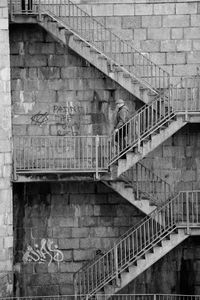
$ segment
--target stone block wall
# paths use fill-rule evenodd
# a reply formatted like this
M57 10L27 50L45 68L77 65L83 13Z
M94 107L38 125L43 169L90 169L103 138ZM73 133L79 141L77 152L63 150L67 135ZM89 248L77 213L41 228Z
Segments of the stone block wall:
M195 295L199 295L200 289L200 275L198 270L200 257L199 253L200 247L200 241L199 237L192 237L194 238L189 238L180 245L178 246L139 276L125 288L119 292L122 294L151 294L155 293L172 294Z
M29 135L41 135L64 136L107 134L113 129L113 118L115 105L115 101L118 97L122 97L126 100L131 112L135 111L135 102L133 96L123 90L117 85L69 49L56 42L41 27L32 25L21 26L16 25L10 26L11 69L12 83L13 130L13 134L18 136Z
M14 184L14 227L15 233L14 246L15 280L15 296L52 295L62 295L73 294L73 275L84 263L96 257L96 251L100 250L103 252L109 248L117 238L133 225L140 221L143 216L140 212L120 196L107 187L103 183L85 182L60 182L44 183L38 183ZM59 258L51 260L50 252L54 256L49 249L54 249ZM52 242L52 244L47 244L42 248L41 240ZM42 251L43 255L37 255L36 250Z
M200 189L199 178L199 170L200 158L199 154L200 148L200 141L199 124L188 124L170 138L160 146L156 149L142 161L144 165L149 168L159 176L167 181L175 192L183 190L191 190Z
M141 1L137 0L132 1L128 0L119 1L115 0L104 1L88 0L74 0L81 8L91 14L100 21L107 27L124 39L132 42L135 47L152 60L168 71L171 76L171 83L176 83L180 81L180 77L196 74L200 58L200 35L199 31L200 9L200 5L199 1L177 0L168 1L164 0L160 1L146 0Z
M2 0L0 3L0 75L0 96L1 100L0 105L0 296L12 296L12 271L13 253L12 210L12 199L11 176L12 165L11 150L11 108L10 85L10 68L9 45L8 18L8 5L6 0Z
M87 262L95 258L99 250L103 253L111 246L118 237L144 217L141 213L125 200L101 183L87 182L60 182L46 183L38 183L14 184L14 251L15 279L14 292L16 296L57 295L73 294L73 275ZM198 272L200 241L199 237L191 237L168 254L139 276L119 293L124 294L157 293L194 294L199 294L199 270ZM49 249L53 249L59 256L55 257Z

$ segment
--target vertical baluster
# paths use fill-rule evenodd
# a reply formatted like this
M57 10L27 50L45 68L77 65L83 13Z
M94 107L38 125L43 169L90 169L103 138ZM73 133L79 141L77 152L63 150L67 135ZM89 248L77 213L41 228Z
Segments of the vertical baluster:
M146 235L147 231L147 220L143 225L143 249L146 248L147 244L147 239Z
M114 259L115 269L116 281L117 285L119 280L118 273L119 273L118 268L118 247L116 244L114 247ZM121 246L121 243L120 244Z
M196 222L198 225L199 221L199 204L198 206L199 200L199 192L196 192L196 198L195 196L196 202L195 208L196 216Z
M190 228L189 219L190 212L189 209L189 192L187 191L185 192L186 198L186 225L187 229L186 230L188 235L189 233L189 226Z
M139 251L139 235L138 237L139 233L139 229L137 228L135 232L135 247L136 245L135 250L135 254L136 256Z
M23 154L22 150L23 148L24 150L24 146L22 149L21 144L23 143L23 140L19 137L15 137L16 141L17 144L18 142L18 150L17 154L18 154L16 157L19 161L18 165L19 167L20 170L22 165L22 160ZM19 158L18 156L19 154Z
M72 153L71 158L72 159L74 158L73 167L74 169L78 166L77 165L79 158L79 149L80 145L79 141L79 137L72 137L73 145Z

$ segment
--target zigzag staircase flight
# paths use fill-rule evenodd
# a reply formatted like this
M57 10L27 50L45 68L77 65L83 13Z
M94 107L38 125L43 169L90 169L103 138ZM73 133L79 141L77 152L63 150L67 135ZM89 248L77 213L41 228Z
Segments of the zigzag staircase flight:
M23 12L21 6L21 1L13 1L11 8L11 19L16 22L20 22L20 18L17 18L17 15L25 14L27 16L39 16L36 21L57 40L70 48L98 69L120 85L125 89L138 98L148 104L153 99L155 95L159 95L162 90L169 87L169 74L164 70L150 60L133 46L132 44L125 41L108 29L94 18L81 9L70 0L60 0L56 1L46 0L42 0L38 6L38 1L33 1L33 6L31 11L29 10L28 3L26 8ZM27 18L28 23L31 18Z
M167 202L160 208L158 208L148 216L135 227L131 229L120 238L105 254L98 258L89 265L84 267L77 272L74 277L76 295L85 295L89 298L96 294L103 294L105 299L118 292L157 261L190 236L200 234L200 190L196 191L181 191L172 199Z
M199 97L199 89L200 83L199 76L184 79L178 85L173 87L169 85L170 79L169 74L152 62L129 43L124 41L101 24L69 0L59 0L55 3L49 0L43 0L38 7L38 1L33 1L33 9L28 12L28 8L23 12L21 8L21 2L13 1L11 7L11 18L17 22L16 16L24 13L27 16L36 15L38 23L49 32L58 40L62 42L88 61L131 93L148 104L141 108L121 129L116 135L112 135L109 141L109 151L108 160L111 173L101 177L102 180L108 180L117 178L132 167L167 139L189 122L200 122ZM129 201L129 195L127 195L127 189L123 189L123 183L109 181L110 186L118 192L123 190ZM121 146L115 146L116 136L121 142ZM148 205L143 207L143 212L150 211Z
M166 202L170 195L172 195L173 191L172 187L167 182L157 175L144 165L139 162L121 175L116 180L110 181L103 181L105 185L111 188L120 195L127 200L141 211L147 215L148 215L157 208L156 207Z

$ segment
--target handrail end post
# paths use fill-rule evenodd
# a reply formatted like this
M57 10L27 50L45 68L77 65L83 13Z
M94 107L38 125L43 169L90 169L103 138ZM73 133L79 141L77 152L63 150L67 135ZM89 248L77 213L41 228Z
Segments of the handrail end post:
M117 287L120 287L120 280L119 276L118 263L118 258L117 245L115 245L114 250L114 258L115 274L116 274L115 278L115 282Z
M99 149L98 151L99 145L99 136L98 134L95 138L95 142L96 154L96 178L98 181L99 177L99 168L98 164L99 158Z
M187 209L186 214L186 234L189 235L190 234L190 230L189 217L189 194L190 193L186 192L186 211Z

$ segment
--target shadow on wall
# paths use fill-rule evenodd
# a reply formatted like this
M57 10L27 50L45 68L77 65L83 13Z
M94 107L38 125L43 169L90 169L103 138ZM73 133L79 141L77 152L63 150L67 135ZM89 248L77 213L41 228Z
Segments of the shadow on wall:
M93 98L91 105L91 112L92 110L91 116L91 120L93 128L93 135L101 135L108 134L109 123L108 116L108 101L105 100L101 98L97 91L94 91Z

